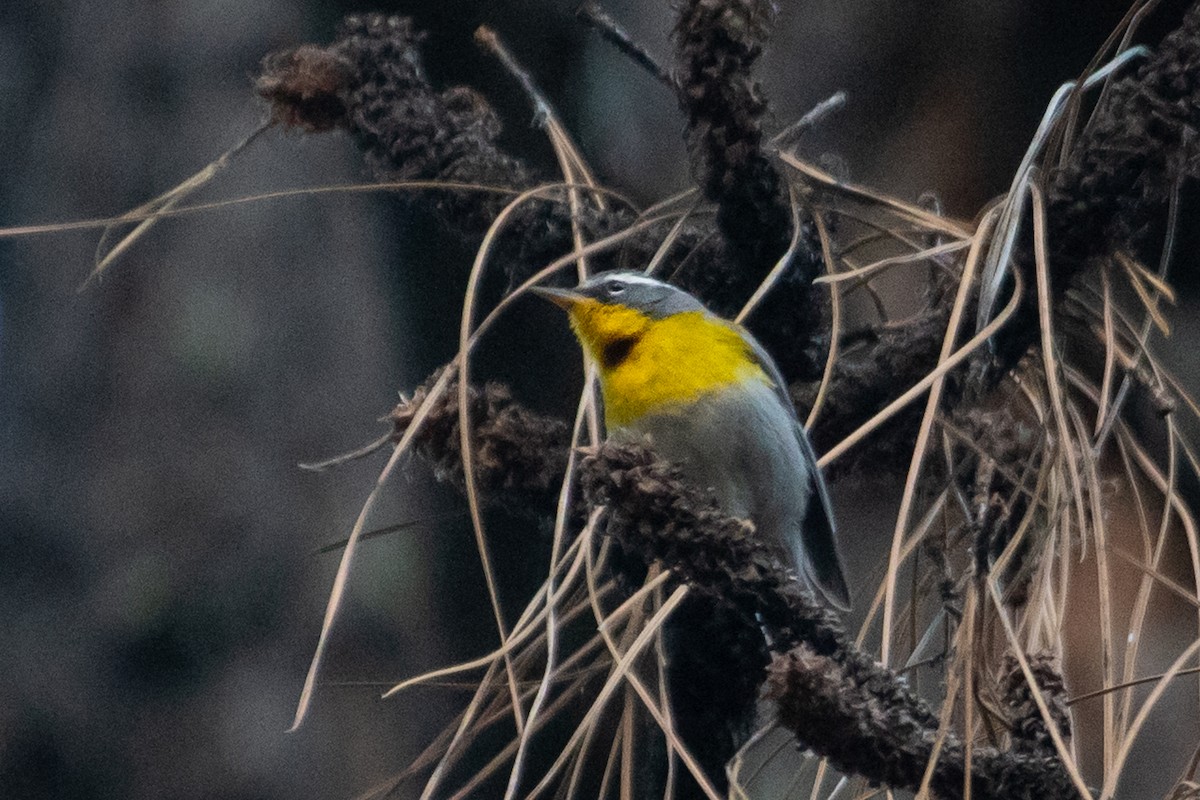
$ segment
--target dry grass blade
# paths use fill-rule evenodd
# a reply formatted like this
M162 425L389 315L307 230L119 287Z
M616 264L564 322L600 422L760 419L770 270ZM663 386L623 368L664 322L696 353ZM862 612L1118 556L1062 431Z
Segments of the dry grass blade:
M826 774L829 768L828 763L828 759L822 758L820 762L813 780L812 788L810 794L809 800L818 800L818 796Z
M964 800L972 800L975 730L974 718L975 710L975 677L977 653L976 648L975 629L978 613L978 584L973 582L969 587L966 604L963 615L964 623L962 627L964 643L962 650L965 654L964 705L963 737L964 743L964 761L965 765L963 790Z
M1200 587L1200 535L1192 512L1179 495L1170 493L1168 479L1162 473L1146 450L1140 445L1124 423L1121 423L1121 433L1142 472L1165 497L1170 497L1172 507L1183 528L1191 562L1193 582ZM1195 473L1200 475L1200 465L1186 442L1176 435L1176 441L1184 452Z
M643 46L636 42L612 16L595 0L587 0L576 9L576 15L598 31L603 38L632 61L654 77L668 89L677 90L676 80L670 71L661 66L652 54Z
M608 798L613 775L620 760L621 753L626 747L624 735L625 730L624 726L620 726L617 731L617 735L613 737L613 743L606 762L606 767L601 780L600 787L597 798Z
M699 207L701 201L697 198L676 221L668 232L643 270L644 274L652 276L656 273L668 254L679 238L685 226Z
M820 458L818 464L823 467L835 460L910 403L968 358L1006 323L1017 310L1023 288L1019 274L1017 274L1013 294L1008 304L991 322L964 345L942 361L919 381L874 415Z
M622 713L622 725L626 731L624 736L626 744L622 752L622 758L620 772L620 800L634 800L634 754L636 749L634 744L638 729L636 724L634 699L628 685L624 693L624 705Z
M960 239L915 252L884 258L856 268L835 274L829 274L815 278L814 283L835 283L872 277L893 267L917 263L952 253L956 253L967 249L971 246L972 239Z
M312 462L303 462L296 464L300 469L313 472L320 472L352 462L369 456L380 450L390 442L392 438L393 432L389 431L373 441L355 449L324 460Z
M662 572L648 579L646 583L624 600L612 613L605 615L598 604L599 596L595 591L590 594L593 609L597 617L598 631L606 636L618 625L624 623L625 619L636 613L651 595L671 578L671 572ZM589 586L593 583L600 571L592 559L588 559Z
M1162 676L1142 705L1120 744L1113 765L1103 787L1100 800L1109 800L1114 797L1122 770L1134 742L1145 723L1151 711L1161 698L1173 679L1178 675L1183 668L1184 663L1200 651L1200 638L1190 644L1175 660L1167 671Z
M1149 284L1154 293L1162 296L1168 303L1175 304L1177 300L1175 292L1164 276L1151 271L1127 253L1122 251L1115 254L1116 259L1130 276L1132 280L1145 284ZM1157 306L1157 296L1149 301L1149 305L1156 307L1147 309L1147 313L1153 313ZM1169 245L1164 247L1164 251L1169 251ZM1144 291L1145 296L1149 296L1149 291ZM1173 191L1178 192L1178 185Z
M1116 334L1114 329L1113 302L1108 264L1104 264L1100 270L1102 285L1103 307L1103 321L1105 356L1098 408L1093 436L1097 439L1104 426L1104 422L1107 417L1112 388L1117 349Z
M792 153L780 152L779 157L815 187L824 188L866 203L874 207L886 209L900 217L918 225L923 229L935 231L961 239L970 238L973 232L968 225L950 220L922 208L879 193L866 187L839 180L827 172L800 159Z
M653 641L657 631L668 616L687 594L689 588L685 585L677 588L645 625L629 648L615 664L609 677L597 695L591 707L546 774L527 796L532 800L544 792L563 769L570 754L579 743L587 729L596 723L597 718L615 691L622 683L633 667L634 662Z
M1110 687L1106 687L1069 698L1065 701L1067 705L1073 705L1083 701L1126 689L1160 681L1167 677L1168 673L1164 672L1123 682ZM1177 670L1172 677L1182 677L1191 675L1200 674L1200 666Z
M373 508L382 489L423 424L433 406L433 401L446 391L449 382L454 373L453 369L446 369L429 391L425 400L415 413L409 427L395 448L388 462L381 471L358 516L345 546L328 600L320 634L301 694L290 732L298 729L308 712L332 626L342 601L357 545L365 527L365 522Z
M657 702L662 711L663 720L660 726L667 741L667 776L663 800L674 800L678 778L677 771L681 748L676 744L680 741L676 733L670 698L668 673L669 661L666 641L661 628L655 640L655 663L658 686ZM657 587L654 593L653 602L655 608L661 607L663 600L662 587ZM659 572L660 566L653 565L650 573ZM652 705L647 702L647 709Z
M135 209L116 216L56 223L4 227L0 228L0 239L32 236L83 230L94 230L153 219L158 220L188 216L274 200L334 194L376 193L398 191L442 191L493 194L503 196L517 196L521 191L510 187L469 182L437 180L413 180L329 185L258 193L224 200L150 211ZM618 191L596 186L596 191L619 200L632 208L632 202Z
M1081 445L1089 441L1089 435L1079 411L1072 405L1070 412L1075 434L1075 441L1079 443L1087 498L1090 502L1090 526L1095 545L1095 559L1097 575L1097 602L1100 620L1100 645L1101 669L1106 683L1112 682L1116 659L1116 645L1114 632L1113 591L1112 575L1108 563L1108 551L1107 544L1109 533L1102 504L1102 493L1096 460L1089 448ZM1122 727L1122 718L1117 716L1112 698L1106 698L1104 710L1105 728L1105 753L1110 755ZM1086 535L1086 529L1080 533Z
M362 534L359 539L359 543L404 531L408 531L425 524L437 523L457 519L465 515L459 512L447 512L409 520L373 529ZM310 551L310 555L317 556L341 550L346 546L348 539L340 539L328 543Z
M1118 253L1115 257L1118 263L1123 267L1131 285L1145 309L1149 318L1162 335L1169 336L1171 332L1171 327L1169 321L1158 307L1157 295L1151 295L1145 284L1152 281L1146 279L1156 277L1139 265L1135 265L1129 257L1122 253ZM1167 289L1169 293L1163 292L1162 284L1153 284L1154 292L1163 294L1170 302L1174 303L1174 293Z
M944 373L932 382L909 468L893 535L884 597L880 652L880 659L886 666L889 662L897 578L900 565L900 553L921 474L928 443L940 402ZM957 294L950 315L938 360L939 369L950 361L962 318L973 288L976 269L982 255L990 227L985 221L979 228L973 240L961 275Z
M1158 573L1164 551L1175 499L1178 465L1178 450L1173 428L1173 421L1168 415L1168 457L1167 490L1164 496L1159 528L1149 567L1140 584L1129 626L1131 632L1142 632L1149 605L1151 590L1155 584L1149 573ZM1136 670L1141 636L1130 635L1126 646L1124 681L1129 682ZM1126 692L1123 699L1122 721L1127 720L1132 701L1132 692Z
M840 290L836 285L830 284L830 326L829 349L818 390L805 422L806 431L812 429L826 400L839 353L842 328L842 299ZM833 255L829 230L819 209L812 212L812 218L817 231L826 273L832 276L837 273Z
M170 211L185 198L208 183L238 155L242 152L271 126L266 122L241 141L199 171L170 190L117 219L113 225L106 227L97 245L93 269L81 286L80 291L96 279L123 253L131 247L162 218L162 213ZM139 219L138 224L109 250L105 251L105 246L114 227L119 224L131 222Z
M801 243L803 230L799 204L795 189L789 186L789 197L791 214L792 232L788 248L761 282L736 316L734 322L740 325L744 324L745 320L762 301L791 265Z
M726 771L731 793L735 793L743 800L749 800L748 790L771 761L781 753L795 745L790 735L779 736L779 741L770 753L761 759L755 769L743 778L741 774L749 753L759 747L772 732L784 730L773 720L756 730L740 748L728 765Z
M1195 592L1189 590L1178 582L1165 574L1156 570L1140 559L1118 547L1112 547L1111 552L1121 559L1189 605L1200 609L1200 599Z
M773 137L770 142L773 147L780 150L794 150L803 134L835 112L841 110L847 104L847 93L843 90L839 90L816 105L795 122L789 125Z

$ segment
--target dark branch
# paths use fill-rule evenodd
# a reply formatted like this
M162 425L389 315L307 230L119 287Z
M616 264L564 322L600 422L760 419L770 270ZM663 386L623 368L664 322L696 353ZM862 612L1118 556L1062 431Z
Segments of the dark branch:
M770 695L777 703L781 722L794 732L801 743L842 769L894 787L918 788L938 735L938 718L899 676L856 648L835 614L821 605L789 575L772 547L746 532L743 522L722 515L710 499L681 480L677 469L660 461L644 446L608 444L583 463L580 478L585 498L608 509L608 531L627 553L637 554L647 563L659 562L713 602L736 613L749 637L764 629L777 653L770 667ZM977 748L972 763L973 796L1001 800L1076 797L1075 789L1055 753ZM947 798L963 797L966 749L952 734L946 738L932 781L936 796ZM742 674L762 674L757 652L747 647Z
M706 197L718 205L717 226L724 240L722 261L698 264L684 275L682 282L720 313L732 316L786 251L793 233L790 210L780 173L763 149L763 119L769 108L753 71L776 15L775 5L767 0L689 0L681 5L675 32L680 103L686 118L686 140L694 174ZM821 358L815 344L825 316L819 292L812 292L812 280L819 274L821 261L814 234L806 220L800 233L802 242L784 279L751 322L788 377L819 377Z
M675 32L680 88L680 101L687 119L687 141L697 179L708 198L718 204L718 225L739 265L747 272L762 273L786 250L791 232L790 218L779 173L762 150L762 121L768 107L753 71L776 15L774 4L763 0L690 0L682 5Z
M424 37L407 18L374 14L345 18L333 43L325 48L307 45L267 56L257 83L259 93L272 104L272 118L289 126L317 132L342 127L354 137L379 180L435 180L523 190L544 182L525 163L497 146L502 124L484 97L465 86L436 91L426 77L419 47ZM564 201L532 201L513 218L512 234L501 239L495 257L516 284L535 270L571 248L571 213ZM492 192L445 191L433 192L434 206L446 224L469 241L478 241L512 198ZM586 197L577 220L588 239L598 238L628 225L634 218L629 210L619 206L601 210ZM646 235L642 247L649 256L655 243Z
M482 388L470 387L468 394L468 416L472 425L475 475L478 487L487 499L528 514L542 513L551 508L566 469L570 431L564 422L537 414L517 404L507 388L497 383L487 383ZM462 490L465 485L461 454L457 386L457 379L451 381L441 395L433 399L425 422L413 441L414 450L430 462L438 479ZM396 442L406 432L414 416L429 397L428 390L438 381L439 371L416 390L411 398L397 405L390 415Z
M874 782L912 789L919 788L938 738L938 725L920 700L911 694L903 683L890 674L865 680L836 659L818 654L803 643L787 654L776 656L770 670L769 693L778 705L780 721L818 755L825 756L839 769L860 774ZM971 794L979 800L1065 800L1079 796L1057 755L976 747L971 762ZM945 735L931 781L932 795L947 800L965 797L966 753L962 741L953 734Z
M1014 750L1046 756L1055 755L1055 748L1051 736L1034 698L1033 693L1016 658L1010 654L1005 656L1002 689ZM1051 716L1064 738L1070 736L1072 728L1066 702L1067 696L1063 677L1057 659L1049 654L1038 654L1027 659L1042 698L1047 705Z
M1178 29L1167 36L1134 74L1114 80L1092 119L1071 148L1066 164L1052 176L1046 197L1052 289L1058 302L1093 260L1126 250L1146 263L1155 264L1164 241L1169 202L1182 180L1200 177L1200 144L1196 134L1200 124L1200 5L1192 5ZM1035 305L1031 299L999 338L999 360L992 374L999 375L1016 363L1036 338ZM1027 247L1018 265L1033 281L1033 252Z

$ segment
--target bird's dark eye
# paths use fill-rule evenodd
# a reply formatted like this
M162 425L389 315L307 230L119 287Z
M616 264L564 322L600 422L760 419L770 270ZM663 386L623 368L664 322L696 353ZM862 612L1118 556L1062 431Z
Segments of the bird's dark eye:
M607 294L611 296L616 296L622 294L626 288L626 284L618 280L615 280L608 283L606 289Z

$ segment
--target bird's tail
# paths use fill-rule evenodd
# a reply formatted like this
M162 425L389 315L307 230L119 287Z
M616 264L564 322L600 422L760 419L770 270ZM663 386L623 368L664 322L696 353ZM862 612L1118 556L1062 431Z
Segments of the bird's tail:
M670 702L675 730L722 797L728 793L725 766L753 732L759 687L768 655L761 629L706 597L695 596L682 603L663 628ZM687 770L678 765L675 797L679 800L698 800L707 796ZM660 772L665 776L665 751Z

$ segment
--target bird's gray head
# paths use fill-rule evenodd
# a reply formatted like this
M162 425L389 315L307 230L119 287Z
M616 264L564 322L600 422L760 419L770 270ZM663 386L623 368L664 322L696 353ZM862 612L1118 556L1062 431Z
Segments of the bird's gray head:
M599 274L572 290L538 289L534 291L545 297L559 303L573 299L586 298L605 304L625 306L641 312L653 319L661 319L678 313L692 311L704 311L705 307L693 296L678 288L659 280L634 272L617 271Z

